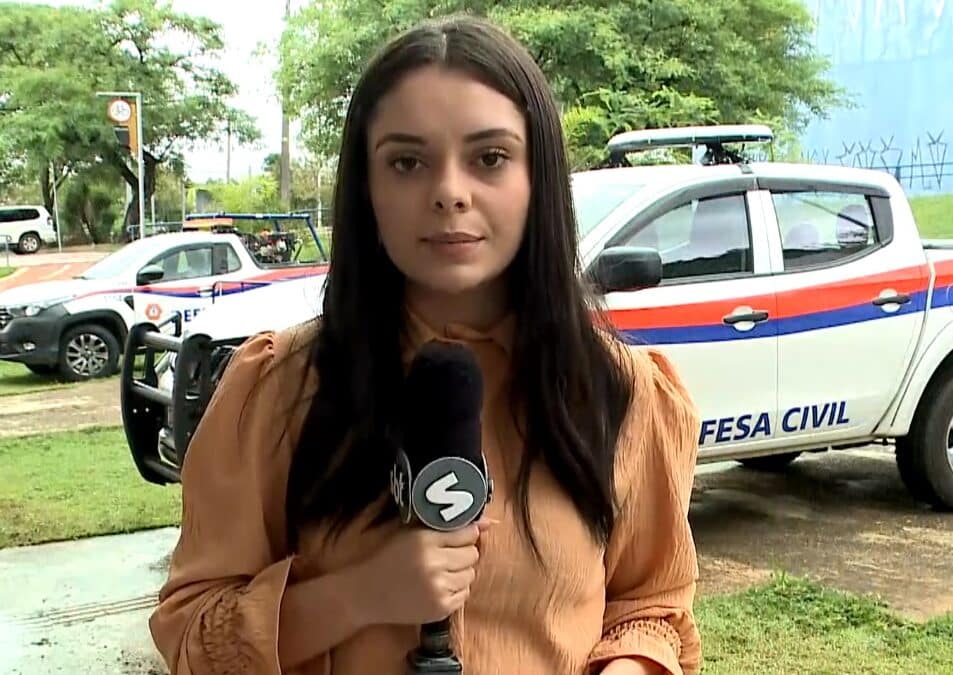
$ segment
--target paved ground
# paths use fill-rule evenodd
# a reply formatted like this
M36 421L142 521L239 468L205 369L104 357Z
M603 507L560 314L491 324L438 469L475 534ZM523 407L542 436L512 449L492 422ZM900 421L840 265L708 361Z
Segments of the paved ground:
M155 601L155 593L165 577L163 557L174 544L178 530L169 528L147 532L0 551L0 672L11 675L43 675L57 673L95 673L99 675L160 675L164 672L156 658L146 623Z
M68 263L83 263L90 264L101 259L114 250L110 248L95 248L88 246L65 248L61 253L54 248L46 250L42 250L35 254L20 255L11 252L8 259L2 250L0 250L0 263L16 268L63 264Z
M62 254L54 250L30 255L6 254L0 249L0 266L16 267L14 272L0 279L0 291L17 286L36 282L67 279L80 274L95 262L103 258L110 251L98 250L90 250L87 246L82 248L65 250Z

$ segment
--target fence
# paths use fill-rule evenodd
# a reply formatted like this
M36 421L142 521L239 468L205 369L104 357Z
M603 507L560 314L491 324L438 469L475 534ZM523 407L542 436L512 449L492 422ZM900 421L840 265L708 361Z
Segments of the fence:
M908 144L898 143L894 137L860 140L841 141L841 147L836 150L812 150L806 153L805 161L822 164L834 164L851 167L882 170L890 173L907 189L912 192L939 193L953 191L953 158L948 153L948 144L944 139L945 129L938 132L926 132Z

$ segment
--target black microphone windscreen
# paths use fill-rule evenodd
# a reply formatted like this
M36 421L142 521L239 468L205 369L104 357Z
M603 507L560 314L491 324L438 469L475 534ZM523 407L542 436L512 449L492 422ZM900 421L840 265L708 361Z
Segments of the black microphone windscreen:
M436 458L451 456L466 459L481 467L483 463L480 428L483 393L482 373L472 351L462 344L433 341L424 345L415 356L407 374L403 405L404 409L403 448L415 472Z

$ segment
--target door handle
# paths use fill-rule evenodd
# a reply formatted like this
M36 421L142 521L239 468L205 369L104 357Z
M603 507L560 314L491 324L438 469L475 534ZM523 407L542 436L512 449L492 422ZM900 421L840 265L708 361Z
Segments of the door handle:
M214 287L210 286L200 287L198 290L198 296L204 298L211 297L214 291Z
M752 322L756 323L764 321L769 318L769 313L764 310L754 310L750 312L738 314L730 314L723 317L723 322L728 325L732 325L744 322Z
M911 302L911 297L907 294L893 294L895 295L877 297L872 302L872 304L879 307L890 304L905 304Z

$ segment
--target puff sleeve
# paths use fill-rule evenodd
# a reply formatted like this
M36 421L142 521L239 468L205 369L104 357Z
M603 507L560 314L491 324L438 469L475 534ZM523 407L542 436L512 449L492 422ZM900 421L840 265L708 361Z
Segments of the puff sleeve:
M149 621L154 642L174 675L207 675L242 673L279 675L278 628L280 607L293 559L286 554L284 500L290 457L280 447L274 421L278 385L268 376L275 360L275 334L263 333L249 338L234 354L196 430L182 469L182 522L180 536L172 557L169 578L160 591L159 604Z
M590 672L598 673L612 660L639 657L653 661L672 675L694 675L701 670L701 641L694 618L693 604L698 574L696 551L687 516L697 455L699 418L689 395L670 361L656 349L633 350L632 365L644 375L635 375L636 389L630 419L620 437L619 453L624 453L626 493L606 550L606 607L602 636L589 657Z

